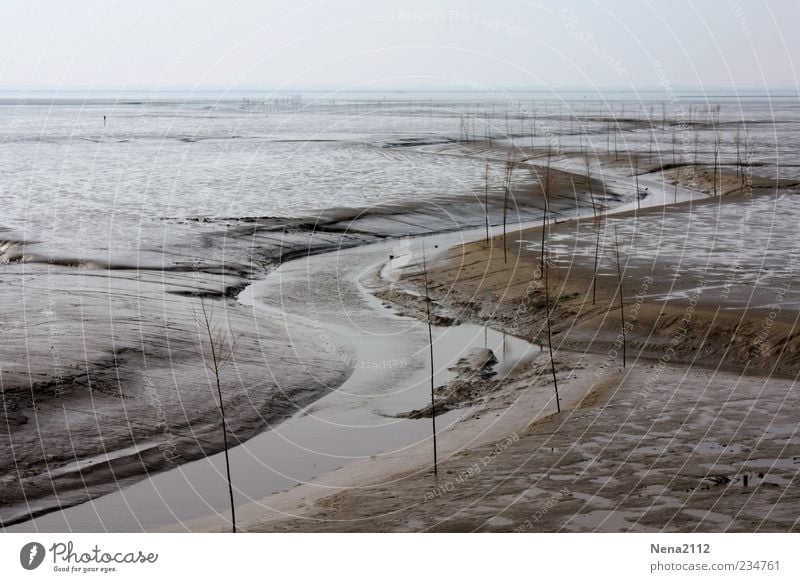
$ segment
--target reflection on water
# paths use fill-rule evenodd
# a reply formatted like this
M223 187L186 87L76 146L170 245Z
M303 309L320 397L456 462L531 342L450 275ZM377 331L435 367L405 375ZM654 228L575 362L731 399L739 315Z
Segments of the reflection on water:
M458 360L477 348L489 348L494 354L498 361L493 368L498 378L511 377L533 359L541 352L541 348L517 337L483 326L462 324L457 326L442 328L437 328L434 339L436 365L438 369L454 367ZM437 385L445 384L445 378L436 377Z

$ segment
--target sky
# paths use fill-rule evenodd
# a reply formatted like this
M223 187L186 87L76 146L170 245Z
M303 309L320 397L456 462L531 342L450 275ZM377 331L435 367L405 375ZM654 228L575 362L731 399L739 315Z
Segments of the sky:
M793 30L800 19L800 0L539 0L405 0L401 2L345 0L0 0L0 88L114 89L233 88L374 90L427 88L488 90L506 88L735 88L739 89L798 88L798 73L791 55L800 55L800 36Z

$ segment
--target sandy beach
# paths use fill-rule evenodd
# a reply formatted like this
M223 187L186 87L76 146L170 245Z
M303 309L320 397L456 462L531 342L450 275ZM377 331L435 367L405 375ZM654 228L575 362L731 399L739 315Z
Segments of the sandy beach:
M475 199L475 207L465 207L457 196L441 196L427 203L388 204L360 210L331 208L305 218L231 218L165 219L163 228L169 247L149 250L129 262L116 257L105 262L67 255L43 255L35 241L18 241L3 248L4 275L11 291L0 298L0 310L11 315L17 305L26 305L25 318L2 331L7 354L25 345L24 357L3 363L4 434L0 437L14 454L4 457L3 478L8 486L0 511L0 520L7 526L116 491L147 477L220 452L222 444L212 378L204 365L203 331L195 319L202 298L237 338L236 372L223 377L235 443L242 443L299 412L346 381L357 363L352 347L335 332L323 334L310 322L291 323L236 300L241 291L293 259L430 233L457 231L483 223L481 200ZM518 222L538 216L541 205L534 199L520 202L508 215ZM503 192L492 191L487 199L493 223L502 215ZM190 229L180 239L165 234L176 226ZM325 292L337 293L334 273ZM392 242L382 256L388 256L401 242ZM572 194L563 201L565 208L575 200Z
M436 389L442 408L461 407L467 414L439 434L439 477L433 475L431 444L356 462L303 484L242 507L242 528L254 531L795 531L800 447L793 410L796 405L798 295L791 282L796 274L794 238L786 232L764 228L768 208L792 213L796 184L754 178L743 188L739 175L727 174L720 181L725 196L714 196L701 171L686 186L703 195L696 201L550 224L545 238L554 357L562 412L556 413L551 365L545 349L530 363L500 377L485 376L486 355L478 352L470 373ZM428 283L436 321L480 323L544 346L548 345L540 227L508 233L505 254L502 235L451 247L428 259ZM424 281L417 252L385 286L371 280L372 293L402 308L400 313L425 320ZM224 516L184 522L170 531L223 531L228 526ZM669 170L660 179L664 185L678 177ZM626 359L623 367L621 335L624 326ZM617 248L623 277L616 277Z
M795 214L796 180L755 176L741 168L667 163L659 156L637 154L635 173L628 155L597 155L589 166L584 154L450 141L418 145L421 156L478 158L510 172L512 189L496 185L467 199L442 195L425 202L380 204L367 209L331 208L306 217L164 219L190 233L132 263L37 255L35 244L18 241L3 248L7 276L17 278L20 296L4 295L6 312L22 301L31 315L24 327L5 329L10 344L27 341L26 359L3 365L3 395L8 444L14 451L3 474L9 486L0 513L7 528L92 530L111 522L121 529L223 530L227 528L221 487L179 510L159 511L137 517L126 493L147 502L160 487L178 496L188 463L209 461L193 478L217 483L221 440L212 380L205 367L195 314L202 298L239 339L234 373L224 377L232 434L240 456L270 468L270 452L319 410L333 412L328 424L379 426L377 418L390 418L385 438L374 434L367 449L354 442L327 453L331 462L290 461L279 480L248 471L241 489L240 527L252 531L436 531L508 530L623 531L630 529L752 530L752 515L770 515L759 527L774 531L794 528L779 501L793 499L797 442L788 417L799 356L794 236L769 224L770 216ZM425 400L426 310L421 245L428 245L428 293L438 334L463 327L460 339L441 339L466 352L436 372L437 415L448 414L439 429L439 476L431 476L432 445L422 422L432 414ZM517 362L477 341L490 330L537 352ZM83 502L109 493L98 504L129 507L131 518L105 515ZM310 428L309 451L341 438ZM355 391L360 401L341 400L338 388ZM556 413L553 367L558 382L560 413ZM291 471L304 477L287 492ZM542 212L548 218L542 257ZM672 408L695 397L692 407ZM367 363L373 375L356 372ZM41 376L31 390L28 376ZM280 441L254 441L265 434Z
M719 372L641 365L633 371L614 370L599 381L591 368L601 364L599 357L558 357L564 411L553 413L547 364L531 370L529 376L492 389L492 403L477 406L469 420L441 435L442 462L438 481L432 474L430 454L355 464L313 482L243 507L245 531L384 531L388 532L555 531L796 531L797 458L800 451L794 418L783 410L796 402L792 381L774 380L767 387L762 379ZM171 531L225 531L225 519L211 518L182 524Z

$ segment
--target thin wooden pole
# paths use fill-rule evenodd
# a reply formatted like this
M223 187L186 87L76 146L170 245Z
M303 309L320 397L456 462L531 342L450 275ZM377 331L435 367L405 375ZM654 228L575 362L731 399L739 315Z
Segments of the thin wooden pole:
M549 285L549 278L548 274L549 270L547 261L544 254L542 260L544 267L544 278L546 306L546 319L549 355L553 380L557 407L557 412L561 412L556 370L555 366L552 342L552 336L550 314ZM548 227L547 218L547 212L548 206L546 200L545 205L545 211L543 221L543 233L542 238L543 252L547 251L546 250L545 242L546 238L545 232Z
M504 260L507 264L507 239L506 235L507 227L507 216L509 192L511 187L511 180L513 168L513 164L511 154L509 154L506 165L506 173L504 197L503 220L503 240Z
M203 321L208 337L212 357L213 371L214 372L218 394L222 425L224 451L224 455L226 468L226 475L228 487L232 521L232 533L236 533L236 520L234 499L231 476L228 441L227 436L227 426L220 380L221 365L217 356L215 341L213 337L213 323L211 322L206 308L205 301L201 299L201 307L203 315Z
M432 331L430 309L430 301L425 246L423 241L422 251L423 249L423 268L425 291L427 322L429 339L430 361L431 365L430 380L431 404L432 431L434 460L434 475L438 480L438 458L436 434L436 417L434 387L434 353L432 341Z
M489 178L489 164L487 160L485 171L485 191L484 202L485 218L486 240L487 244L489 241L489 229L488 206Z
M621 264L619 252L619 245L616 225L614 225L614 231L615 247L618 281L618 291L620 310L621 326L621 330L623 342L622 351L623 349L623 368L626 368L626 338L624 313L623 290L621 270Z
M595 215L596 244L595 248L594 265L592 288L592 305L596 305L596 298L597 278L599 262L599 256L600 238L602 222L602 217L598 215Z

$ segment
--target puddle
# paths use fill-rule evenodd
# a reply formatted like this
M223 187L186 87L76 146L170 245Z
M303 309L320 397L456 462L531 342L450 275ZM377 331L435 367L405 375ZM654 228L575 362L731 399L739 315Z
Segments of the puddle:
M618 480L612 476L601 476L591 479L590 482L592 483L603 487L616 484Z
M796 456L789 458L767 458L751 459L742 464L745 468L753 470L758 469L770 470L779 469L794 471L800 471L800 456Z
M744 451L744 447L735 443L721 443L713 441L702 441L695 446L693 453L698 454L714 454L718 455L729 454L739 454Z
M719 526L730 526L734 520L729 516L718 512L696 509L683 509L682 513L699 520L704 524L708 522L712 522Z
M437 329L434 338L435 360L440 359L448 369L452 367L462 358L474 350L484 348L492 350L497 360L492 369L496 372L495 378L500 379L512 377L542 353L542 348L519 338L482 326L466 324L456 326ZM452 372L451 378L443 378L442 384L452 378Z
M487 524L492 527L504 527L512 525L514 522L507 518L500 516L495 516L487 520Z
M636 523L641 517L641 513L632 511L611 510L600 509L581 514L575 515L570 521L573 530L577 528L590 531L618 532L633 531L640 531L648 529Z
M661 496L669 491L668 487L664 485L649 485L640 488L636 491L640 495L650 497L657 497Z

